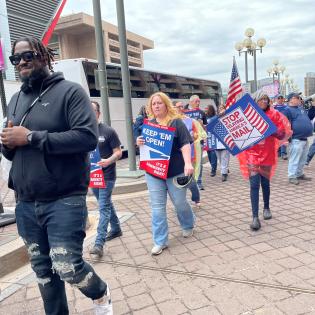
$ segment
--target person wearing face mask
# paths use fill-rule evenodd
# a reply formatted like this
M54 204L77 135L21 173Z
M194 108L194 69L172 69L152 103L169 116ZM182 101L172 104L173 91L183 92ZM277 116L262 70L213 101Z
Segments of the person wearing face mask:
M270 197L270 180L274 174L278 158L277 154L279 146L291 136L292 132L290 126L290 124L284 115L270 107L270 98L262 91L258 91L252 96L258 105L277 127L277 131L273 134L250 148L237 155L240 163L240 169L242 174L250 183L250 196L252 212L252 222L250 225L251 230L257 231L262 227L259 218L259 195L260 185L262 188L264 206L263 215L264 220L268 220L272 218L272 216L269 205Z

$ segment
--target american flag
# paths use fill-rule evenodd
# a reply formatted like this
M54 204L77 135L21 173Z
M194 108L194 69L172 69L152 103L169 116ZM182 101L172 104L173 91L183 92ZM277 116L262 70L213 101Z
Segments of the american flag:
M213 130L223 139L224 139L225 144L227 144L230 149L234 149L232 148L236 145L235 144L232 137L230 135L224 126L221 122L217 123Z
M241 82L238 71L237 66L235 60L235 58L233 58L233 65L232 70L230 83L229 88L229 90L226 102L226 108L227 108L234 104L236 101L237 96L242 93L243 90L242 89Z
M245 115L249 122L262 134L268 129L268 124L258 113L253 107L250 102L244 112Z

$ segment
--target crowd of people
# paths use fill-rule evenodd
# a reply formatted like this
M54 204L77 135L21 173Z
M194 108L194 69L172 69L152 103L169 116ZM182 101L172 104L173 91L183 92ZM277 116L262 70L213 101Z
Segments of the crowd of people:
M297 185L302 181L308 181L312 179L304 174L304 167L309 164L315 153L315 140L308 150L308 138L313 135L314 126L315 108L315 102L308 112L301 106L302 100L300 93L289 93L286 102L283 96L279 95L273 100L264 92L260 90L252 95L258 105L277 128L276 132L257 144L237 155L242 176L250 181L250 199L252 214L251 230L256 231L262 227L259 218L259 193L261 185L264 205L263 214L264 221L272 218L269 202L270 198L270 181L274 175L279 157L288 161L288 183ZM190 184L180 189L190 189L192 193L192 200L199 208L201 204L201 195L199 191L204 189L201 179L202 173L202 154L197 154L206 150L211 168L210 177L216 176L218 162L220 167L222 182L228 181L230 153L217 138L215 150L207 145L207 137L202 132L209 123L218 116L224 116L226 109L223 103L218 106L208 105L204 111L199 108L200 100L197 95L193 95L186 106L181 102L174 102L173 105L181 116L179 117L184 123L191 136L191 158L194 169L194 177ZM170 106L171 100L164 94L159 91L160 101L164 104L165 110L172 110ZM186 113L197 109L199 117L193 118L187 117ZM153 209L152 198L154 199L155 192L149 188L151 201L152 213ZM143 145L144 141L141 135L137 138L137 145ZM158 251L152 250L152 254L160 254L162 250ZM187 175L182 166L182 175ZM152 106L149 100L147 110ZM153 236L154 244L153 250L157 244ZM162 247L167 248L166 240ZM176 176L171 173L167 177ZM211 135L212 141L215 136ZM169 164L171 169L173 164ZM156 123L156 120L151 120Z
M94 188L93 192L98 202L100 215L95 242L89 251L92 256L102 257L105 243L123 234L111 197L116 179L116 162L122 155L120 139L114 129L100 122L100 107L98 103L89 99L81 86L64 79L63 75L52 71L52 51L35 38L23 37L14 42L10 59L19 74L22 84L20 91L13 96L8 106L7 123L1 133L2 153L12 164L8 185L17 195L16 216L18 231L28 249L32 267L36 275L46 314L69 314L65 285L65 281L77 288L94 303L95 314L113 314L109 287L83 258L83 246L87 216L86 196L89 183L89 152L98 147L101 158L98 164L102 169L106 184L105 188ZM217 175L219 163L222 183L228 180L230 155L224 144L206 131L206 126L216 118L225 114L225 104L209 104L204 111L200 107L199 95L192 95L187 106L182 102L173 102L164 92L156 92L150 97L146 106L142 107L134 125L134 138L138 148L146 144L141 130L145 119L154 124L175 128L166 179L162 179L146 172L145 176L149 192L151 209L153 245L151 255L160 255L168 246L167 194L173 204L184 238L189 238L194 234L195 220L194 211L186 195L187 188L191 191L191 200L197 208L202 206L200 190L205 189L202 180L203 151L207 152L211 170L209 175L213 177ZM298 185L302 182L312 180L304 172L305 165L310 164L315 153L315 140L309 148L307 139L313 135L315 111L315 104L306 112L301 105L302 100L299 93L289 93L286 105L283 96L279 95L274 103L262 90L252 95L259 107L277 127L275 133L238 155L240 170L244 177L249 180L249 198L251 203L252 217L250 227L254 232L261 228L259 217L259 191L261 185L264 205L263 217L266 221L272 218L270 207L270 181L275 173L278 157L288 161L288 179L290 184ZM216 147L209 146L209 136L216 141ZM187 115L190 110L198 114L192 118Z

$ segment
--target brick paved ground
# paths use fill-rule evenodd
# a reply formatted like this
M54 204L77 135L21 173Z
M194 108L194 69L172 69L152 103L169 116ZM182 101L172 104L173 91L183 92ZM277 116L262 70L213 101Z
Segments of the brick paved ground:
M119 198L115 203L118 210L132 212L136 214L123 225L124 236L108 243L103 261L92 263L99 274L108 281L111 287L115 315L123 314L148 315L161 314L165 315L188 314L200 315L215 314L267 314L315 314L315 205L314 201L315 163L306 169L306 173L314 178L314 182L305 182L298 186L288 184L286 174L287 161L280 161L277 174L272 182L271 195L271 208L274 218L266 222L262 220L262 229L255 233L249 230L250 210L248 182L241 179L235 159L233 159L230 168L231 172L227 182L222 183L219 176L210 179L208 166L204 170L204 175L206 190L202 192L202 208L196 210L197 224L194 236L188 239L183 239L171 203L168 207L170 239L169 247L162 255L155 257L149 256L152 245L150 226L150 212L147 193L142 193L137 196ZM0 314L44 314L36 283L30 283L2 302L0 306ZM93 314L91 302L77 290L67 287L67 291L71 314Z

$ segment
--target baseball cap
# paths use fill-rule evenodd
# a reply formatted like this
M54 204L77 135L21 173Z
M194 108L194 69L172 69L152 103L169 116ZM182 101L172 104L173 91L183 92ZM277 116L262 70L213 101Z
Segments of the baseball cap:
M301 92L297 93L295 92L291 92L293 93L289 93L287 97L288 102L289 101L294 97L300 97L300 96L302 93Z
M283 99L285 97L283 95L279 94L277 97L277 99Z
M186 176L182 175L180 176L176 176L173 178L173 182L176 187L179 188L184 188L188 186L191 182L192 180L192 176L194 175L190 175Z

